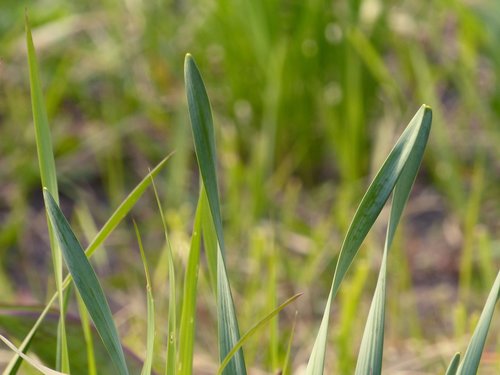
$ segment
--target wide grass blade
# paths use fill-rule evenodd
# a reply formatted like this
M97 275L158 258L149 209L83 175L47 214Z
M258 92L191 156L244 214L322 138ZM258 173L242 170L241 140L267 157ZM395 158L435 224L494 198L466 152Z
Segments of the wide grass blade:
M456 375L460 361L460 353L457 352L453 357L449 365L445 374L446 375Z
M221 375L223 371L228 364L231 359L240 348L244 345L246 341L262 328L274 317L282 310L287 306L293 302L303 294L300 293L293 296L277 307L271 312L266 316L259 321L250 329L246 332L232 349L227 355L221 363L218 370L217 375Z
M380 375L382 371L382 364L384 333L385 301L386 291L387 258L398 225L404 208L408 199L420 165L422 160L425 147L427 142L428 132L420 142L416 142L412 149L394 189L391 211L386 236L382 261L376 288L370 309L363 336L357 361L355 374L360 375L368 374L372 375Z
M124 375L128 375L128 370L125 361L124 353L119 340L117 331L113 321L110 309L99 282L96 275L81 246L75 236L69 224L52 197L48 191L44 189L44 196L46 208L65 261L69 271L87 309L101 338L109 353L112 360L120 374Z
M206 192L213 223L218 241L217 260L217 301L219 353L221 362L240 339L239 330L228 278L224 261L224 245L216 170L215 138L210 104L202 78L192 56L188 54L185 59L185 81L188 105L196 154L204 188ZM233 357L223 373L229 375L235 374L246 375L246 368L243 353L241 348ZM208 226L202 224L203 230Z
M159 174L172 154L170 154L159 162L155 168L144 177L113 213L88 246L85 253L89 259L93 254L112 232L129 212L151 183L151 179ZM52 305L60 294L56 292L47 303L44 309L30 331L24 339L19 349L24 352L28 346L43 320L49 311ZM11 375L15 374L23 358L16 354L11 360L2 375ZM67 289L73 279L70 273L65 279L63 283L63 289Z
M192 375L194 347L196 311L197 290L200 252L201 244L201 221L202 211L208 210L206 199L200 190L200 194L196 210L191 241L184 282L183 298L179 334L179 346L177 372L180 375Z
M477 373L489 328L495 308L497 302L500 297L500 272L499 272L494 283L480 317L473 335L457 372L458 375L473 375Z
M27 52L29 67L29 71L33 119L35 130L35 136L41 181L42 187L46 187L59 205L57 178L50 129L43 94L39 77L39 73L37 59L27 14L25 14L25 21ZM59 302L61 315L58 328L57 353L57 363L56 367L64 372L69 372L69 363L66 332L65 325L65 312L63 300L62 285L63 276L62 271L62 256L54 237L53 230L48 222L49 235L56 287L59 295Z
M362 200L351 223L343 243L333 278L323 317L307 368L306 373L317 375L323 373L331 302L336 295L340 285L360 246L382 209L405 167L414 147L423 148L427 141L432 118L432 113L429 107L423 105L417 112L399 139L369 187Z

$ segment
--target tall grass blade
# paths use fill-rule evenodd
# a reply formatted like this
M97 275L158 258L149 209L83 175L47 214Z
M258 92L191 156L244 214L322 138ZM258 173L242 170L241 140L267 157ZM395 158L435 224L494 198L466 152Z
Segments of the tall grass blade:
M200 73L192 57L188 54L185 59L185 81L188 105L198 163L204 187L206 191L209 206L218 241L217 262L217 302L219 351L220 361L224 359L240 339L239 330L229 283L224 261L224 246L216 170L215 138L210 105L204 84ZM243 353L241 348L233 357L224 371L225 375L235 374L246 375L246 368Z
M477 373L489 328L495 308L497 302L500 297L500 272L499 272L493 285L486 302L473 335L457 372L458 375L472 375Z
M164 213L154 181L152 181L153 188L157 204L160 214L164 231L165 238L167 249L168 270L169 282L169 297L168 320L168 332L166 364L166 375L175 375L176 367L176 343L177 339L176 328L176 307L177 303L176 296L176 288L174 264L172 249L168 235L166 220L165 221Z
M282 310L287 306L293 302L303 294L300 293L293 296L277 307L271 312L266 316L256 323L249 331L245 333L237 343L231 350L224 359L221 363L218 370L217 375L221 375L223 371L228 364L231 359L240 348L244 345L246 341L262 328L273 318Z
M424 147L427 141L432 118L432 113L429 107L423 105L418 111L402 134L365 194L350 225L342 246L336 267L320 328L307 366L306 375L317 375L323 373L331 302L337 293L340 285L360 246L379 214L402 173L414 147Z
M57 204L59 203L56 170L49 124L39 76L37 59L27 14L25 14L25 21L27 52L29 67L29 71L33 119L35 130L35 136L41 181L43 187L47 188L54 198ZM59 295L60 315L60 319L58 329L57 352L57 363L56 367L64 372L69 372L69 363L66 332L65 325L65 312L63 300L62 285L63 276L62 273L62 256L54 237L53 230L48 222L49 235L56 287Z
M141 258L143 264L146 277L147 301L147 335L146 356L143 367L141 371L141 375L151 375L154 348L155 330L155 315L154 300L151 285L150 275L140 234L136 223L134 220L134 227L139 247Z
M160 161L154 169L144 177L113 213L95 237L88 246L85 253L89 259L93 254L129 212L150 184L152 179L161 171L172 154L170 154ZM27 348L43 320L49 311L52 305L60 294L56 292L48 301L45 307L29 332L24 339L19 349L24 352ZM14 375L22 362L22 357L16 354L11 360L3 372L2 375ZM63 283L63 289L67 289L73 279L70 273L65 279Z
M125 361L123 350L119 340L117 331L113 321L111 312L108 304L96 275L81 246L75 236L69 224L57 205L55 201L47 190L44 190L44 196L46 207L51 224L52 223L57 240L62 251L64 259L75 284L84 303L104 344L108 351L112 360L120 374L124 375L128 375L128 370Z
M186 271L184 279L183 301L181 315L179 334L179 347L177 371L179 375L192 375L194 347L197 291L200 251L201 245L201 218L203 210L208 210L205 198L204 200L201 189L200 194L196 210Z
M460 353L457 352L453 357L449 365L445 374L446 375L456 375L460 361Z
M382 371L382 364L384 333L385 301L386 291L387 258L398 225L404 208L408 199L420 165L422 160L425 147L427 142L428 132L418 143L417 141L412 149L394 189L391 211L386 236L382 261L376 288L370 309L361 344L356 367L355 375L362 375L367 374L376 375L380 375Z

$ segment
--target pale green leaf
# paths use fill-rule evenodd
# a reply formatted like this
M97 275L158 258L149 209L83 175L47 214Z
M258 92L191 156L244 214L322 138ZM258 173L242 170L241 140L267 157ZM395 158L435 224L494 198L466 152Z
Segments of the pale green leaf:
M456 375L457 373L458 368L460 360L460 353L457 352L453 357L449 365L445 374L446 375Z

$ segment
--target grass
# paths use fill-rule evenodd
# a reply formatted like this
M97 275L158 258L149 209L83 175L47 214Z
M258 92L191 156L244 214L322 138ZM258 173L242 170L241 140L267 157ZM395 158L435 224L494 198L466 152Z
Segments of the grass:
M305 292L293 306L300 311L293 336L293 309L287 309L244 344L247 371L276 372L292 359L288 366L294 373L307 363L335 265L347 251L337 252L367 183L385 159L402 119L408 118L413 104L424 101L433 105L433 130L414 192L408 202L408 223L398 230L388 262L384 368L390 373L395 348L422 361L410 365L414 371L444 372L456 349L462 351L480 316L471 313L479 310L499 271L495 232L498 151L495 146L498 93L478 77L493 72L499 61L492 43L495 27L492 5L480 4L474 7L453 2L449 25L436 17L450 5L438 1L431 12L415 4L394 8L382 6L371 21L365 8L334 6L330 12L320 1L296 9L261 1L252 4L219 2L205 9L199 2L188 8L170 6L168 15L155 4L77 8L72 6L33 8L34 37L41 61L41 79L46 105L57 168L61 204L78 239L88 230L77 223L82 208L93 215L90 227L100 227L147 170L149 162L177 150L163 175L155 172L155 181L172 250L163 242L153 196L143 189L151 183L149 176L100 233L87 250L89 257L106 240L106 257L100 249L92 263L110 301L122 342L138 353L146 353L147 298L137 252L127 251L138 245L129 221L122 221L140 196L144 195L132 212L142 232L155 300L157 332L151 367L163 370L167 356L167 316L177 316L177 371L188 373L215 367L238 341L237 329L244 333L294 293ZM18 302L19 289L29 290L34 300L56 302L53 292L70 284L48 279L36 264L40 257L24 234L46 232L32 215L41 201L39 176L34 160L36 143L34 134L19 135L16 124L29 124L26 93L18 88L23 73L5 75L0 112L5 119L1 138L17 140L0 142L4 162L0 168L9 186L2 188L8 206L0 233L2 249L23 248L18 258L5 250L2 276L5 302ZM384 224L374 224L331 307L332 325L326 332L328 357L326 372L354 373L358 348L371 341L361 332L367 316L379 316L369 306L381 254L377 246ZM180 55L191 49L205 77L213 105L215 132L194 145L201 167L201 177L208 194L198 194L186 107L183 103ZM11 24L2 35L6 72L16 72L13 63L26 61L15 46L21 31ZM425 278L451 286L451 297L427 305L419 295L432 293ZM494 319L482 371L498 371ZM51 357L41 356L51 368L65 369L63 331ZM68 304L68 313L77 311L74 298L59 291L58 305ZM20 347L33 322L26 319L24 333L10 336ZM10 19L22 19L22 8L12 6ZM64 44L43 35L58 35L74 42ZM442 254L455 261L443 272ZM199 156L202 142L208 140L208 156ZM26 274L25 282L12 275L13 268ZM453 21L470 31L464 34L452 28ZM443 351L425 354L432 342ZM397 322L400 314L409 317L407 325ZM169 301L175 295L179 307L173 310ZM43 34L43 25L52 27L52 33ZM226 330L227 342L216 343ZM338 288L343 272L334 277ZM391 214L383 210L381 223ZM175 284L168 281L175 268ZM131 29L122 30L126 18ZM385 295L378 286L375 296Z

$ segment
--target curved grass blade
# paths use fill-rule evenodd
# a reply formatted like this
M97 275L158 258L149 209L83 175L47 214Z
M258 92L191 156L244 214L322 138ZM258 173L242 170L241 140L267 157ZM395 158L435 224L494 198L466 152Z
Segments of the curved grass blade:
M116 371L102 342L93 325L89 322L88 327L90 331L89 334L94 350L95 367L97 370L93 372L89 365L87 349L88 345L80 315L80 317L71 313L67 313L66 320L67 336L71 338L68 342L68 351L70 355L70 363L72 374L116 374ZM29 331L45 306L32 306L0 305L0 325L5 336L11 341L18 341L23 339ZM45 318L29 346L29 355L38 359L45 365L51 368L55 368L56 360L56 354L53 349L57 343L57 328L59 317L59 311L51 309ZM133 374L139 374L143 366L143 361L133 352L124 345L124 351L128 369ZM82 309L86 310L82 302Z
M308 364L306 374L311 375L318 375L323 373L331 302L336 295L340 285L360 246L379 214L403 171L414 147L420 148L424 147L428 138L432 117L432 113L429 107L423 105L418 111L402 134L365 194L350 225L342 246L332 282L324 313Z
M201 221L202 211L209 209L206 205L206 200L202 198L201 190L196 210L190 248L184 281L183 300L179 332L179 348L177 369L178 375L191 375L193 366L194 341L196 314L197 289L201 239Z
M141 258L143 264L146 277L147 301L147 337L146 356L143 367L141 371L141 375L147 375L151 374L154 347L155 329L155 317L154 300L152 292L150 276L141 237L135 220L133 223L139 247Z
M457 373L458 368L460 360L460 353L457 352L453 357L449 365L445 374L446 375L456 375Z
M414 145L394 188L391 210L386 236L382 261L376 288L370 309L363 336L357 361L355 374L360 375L368 374L375 375L380 375L382 371L382 364L384 333L385 301L386 291L387 258L398 225L404 208L407 202L414 182L423 157L428 135L427 131L427 135Z
M57 178L50 129L43 94L39 77L38 65L31 30L26 12L25 18L27 53L29 68L30 85L34 128L35 128L35 136L41 181L42 186L47 188L55 200L59 205ZM65 318L64 297L62 291L62 282L63 278L62 269L62 257L61 252L57 245L50 223L48 225L51 253L55 277L55 283L59 295L60 317L58 329L57 352L57 363L56 367L64 372L69 372L69 363L66 332L65 325Z
M152 178L158 175L172 154L171 153L158 163L156 167L144 177L113 213L95 237L88 246L85 253L89 259L93 254L129 212L150 184ZM19 348L24 353L43 320L60 294L56 292L47 303L44 309L28 334L27 334ZM23 358L16 354L11 360L8 365L2 373L4 375L11 375L15 374ZM69 286L72 280L72 275L67 275L62 286L64 290Z
M216 169L215 139L210 105L204 84L200 73L191 55L187 54L185 60L185 81L188 105L196 154L204 188L206 192L213 223L218 241L217 262L217 303L219 354L221 362L240 339L239 330L233 301L224 261L224 254L225 250L223 237ZM246 369L243 352L241 348L233 357L224 371L224 375L246 375ZM202 224L204 231L207 226Z
M108 304L96 275L81 246L75 236L69 224L52 197L48 191L44 189L44 199L49 218L52 225L66 264L80 295L109 354L119 373L123 375L128 375L128 371L122 347L119 340L117 331L113 321L111 312Z
M298 293L287 300L283 303L277 307L270 313L254 325L249 331L245 333L237 343L231 350L224 359L221 363L218 370L217 375L221 375L223 371L228 364L231 359L240 348L244 345L246 341L262 328L274 317L282 310L287 306L293 302L304 293Z
M473 375L477 373L489 328L495 308L497 302L500 297L500 272L499 272L485 304L477 325L464 356L463 360L458 369L457 374L460 375Z
M12 344L7 338L2 335L0 335L0 340L12 350L15 352L24 359L33 367L44 374L45 375L64 375L65 373L53 370L32 359L26 355Z

